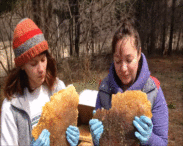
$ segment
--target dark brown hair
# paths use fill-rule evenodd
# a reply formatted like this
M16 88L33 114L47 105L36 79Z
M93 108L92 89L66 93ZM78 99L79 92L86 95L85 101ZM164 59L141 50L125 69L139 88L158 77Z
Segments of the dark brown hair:
M141 47L141 43L139 34L135 26L135 24L134 20L130 19L126 19L122 21L122 25L120 27L115 33L113 37L112 44L112 54L116 53L115 52L115 48L118 41L123 39L124 38L129 37L127 36L134 37L135 41L134 44L138 52L139 52L139 51Z
M7 77L5 83L4 89L4 93L5 97L9 100L13 99L12 98L11 96L15 93L17 93L21 95L23 95L23 91L26 86L31 93L33 91L30 87L28 80L28 77L25 71L20 68L22 67L17 67L13 69L12 70ZM47 60L47 64L46 75L45 82L44 82L48 87L51 91L56 80L57 74L56 62L55 60L48 51L49 50L47 50L38 55L45 54L46 54Z

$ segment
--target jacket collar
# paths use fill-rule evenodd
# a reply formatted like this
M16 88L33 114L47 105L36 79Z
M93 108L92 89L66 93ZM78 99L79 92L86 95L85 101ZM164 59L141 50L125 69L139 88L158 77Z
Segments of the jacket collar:
M26 96L27 96L28 88L24 88L24 92L23 95L18 94L14 94L12 100L11 99L11 104L15 107L28 113L29 116L30 114L30 108L28 100ZM49 98L53 93L57 92L56 88L58 84L59 80L57 77L56 80L54 87L54 92L52 93L45 84L43 84L38 88L34 91L33 90L33 94L37 94L34 92L40 92L37 90L41 90L42 87L43 89L48 91Z
M28 115L30 115L30 108L29 103L26 97L25 98L25 94L21 95L17 94L14 94L12 100L11 99L11 104L15 107L26 112L27 112Z
M142 90L142 89L144 86L150 75L150 73L147 62L145 55L142 52L141 55L141 59L140 59L142 63L140 64L139 62L140 71L136 80L127 90ZM117 75L114 67L114 63L113 62L109 70L109 85L112 91L112 93L123 92L123 91L120 86L120 80Z
M30 109L29 102L27 96L28 92L29 92L27 86L25 89L24 87L23 95L17 94L19 93L14 94L12 99L11 102L12 105L20 110L22 110L26 112L27 112L28 115L30 115ZM28 93L31 94L36 97L37 95L40 91L43 86L44 89L44 85L41 86L33 91L33 93L32 93Z

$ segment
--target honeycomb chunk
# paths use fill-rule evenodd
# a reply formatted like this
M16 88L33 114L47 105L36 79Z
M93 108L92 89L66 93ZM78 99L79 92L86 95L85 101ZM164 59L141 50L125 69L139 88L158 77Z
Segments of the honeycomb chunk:
M63 146L69 146L69 144L66 139L66 130L69 126L70 125L77 126L78 109L79 97L78 93L76 91L74 86L70 86L65 89L59 91L52 96L50 102L48 102L44 105L42 109L42 113L38 123L33 129L32 131L32 135L36 141L37 137L38 138L41 133L43 129L48 129L48 130L50 133L50 145L53 146L57 146L61 144Z
M108 110L104 109L98 109L93 117L93 119L98 119L103 122L104 127L104 131L100 139L100 146L107 146L105 145L112 146L122 146L120 145L127 146L134 146L139 145L139 140L135 137L134 133L136 129L133 125L133 121L135 116L139 116L144 115L150 118L152 118L151 108L151 104L147 97L146 93L145 93L141 91L134 90L132 91L127 91L123 93L118 93L114 95L113 93L112 98L112 105L111 109Z
M79 126L80 135L79 140L85 142L93 144L92 143L92 139L89 127L88 125L83 125Z

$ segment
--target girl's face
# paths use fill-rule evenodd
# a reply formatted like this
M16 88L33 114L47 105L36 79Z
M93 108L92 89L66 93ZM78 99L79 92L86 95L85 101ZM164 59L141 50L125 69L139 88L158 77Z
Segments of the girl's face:
M134 44L134 38L132 37L127 37L120 40L118 41L116 45L115 52L113 57L114 61L115 70L118 76L121 81L121 83L125 86L129 87L135 80L137 72L138 67L138 63L140 59L141 55L141 50L139 50L139 54Z
M29 84L32 89L34 89L42 85L42 84L45 80L46 73L47 63L47 59L46 54L43 54L39 55L32 59L22 67L23 71L24 69L28 77Z

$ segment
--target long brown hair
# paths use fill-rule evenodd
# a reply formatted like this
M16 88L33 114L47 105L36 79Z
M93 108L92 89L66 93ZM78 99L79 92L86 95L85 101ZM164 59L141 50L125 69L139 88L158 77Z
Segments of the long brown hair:
M124 38L128 36L133 37L134 37L135 41L134 40L134 44L139 54L139 51L141 47L141 42L139 34L136 27L135 22L133 19L127 18L123 20L121 25L120 27L115 33L113 37L112 44L112 54L116 53L115 52L115 48L118 41L123 39Z
M27 87L30 92L34 91L30 88L30 86L28 81L28 77L25 71L20 68L22 67L15 67L9 74L6 79L4 89L4 94L7 99L10 100L12 99L12 95L15 93L22 95L24 94L23 92L25 87ZM44 54L46 54L47 60L47 67L46 72L45 83L48 87L50 91L51 90L53 89L53 86L56 80L57 74L56 62L55 60L48 51L49 50L47 50L43 52L39 55Z

